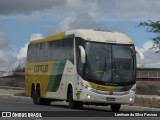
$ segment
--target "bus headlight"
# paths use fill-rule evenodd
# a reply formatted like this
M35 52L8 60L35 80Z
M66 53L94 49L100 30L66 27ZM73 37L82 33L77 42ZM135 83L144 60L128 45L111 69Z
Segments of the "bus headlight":
M85 85L84 87L90 91L94 89L90 87L91 86Z
M88 90L92 90L92 88L90 87L87 88Z

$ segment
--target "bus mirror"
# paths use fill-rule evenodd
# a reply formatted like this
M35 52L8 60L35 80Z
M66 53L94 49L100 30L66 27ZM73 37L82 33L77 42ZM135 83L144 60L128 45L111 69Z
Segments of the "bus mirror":
M142 52L141 52L136 48L135 47L136 52L139 56L141 61L140 63L140 67L144 67L144 56Z
M80 52L80 58L82 63L86 63L86 54L84 48L81 46L79 46Z

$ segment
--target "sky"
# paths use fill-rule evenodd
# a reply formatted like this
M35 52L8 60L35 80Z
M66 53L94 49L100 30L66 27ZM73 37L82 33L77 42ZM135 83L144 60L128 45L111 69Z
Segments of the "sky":
M74 29L99 29L113 31L121 32L129 36L133 41L138 49L144 54L145 58L145 67L160 67L160 54L156 54L151 48L153 44L151 39L155 36L155 34L146 32L146 27L138 27L138 24L142 21L146 21L150 20L155 21L160 20L160 13L159 15L160 7L160 0L97 0L0 0L0 71L9 71L17 67L20 63L23 65L25 64L26 54L28 42L34 38L40 38L49 36L56 33Z

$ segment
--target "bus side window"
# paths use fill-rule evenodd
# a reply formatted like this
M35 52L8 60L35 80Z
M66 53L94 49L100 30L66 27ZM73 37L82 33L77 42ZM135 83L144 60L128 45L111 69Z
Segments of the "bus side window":
M28 45L28 46L27 59L29 61L31 61L31 45Z

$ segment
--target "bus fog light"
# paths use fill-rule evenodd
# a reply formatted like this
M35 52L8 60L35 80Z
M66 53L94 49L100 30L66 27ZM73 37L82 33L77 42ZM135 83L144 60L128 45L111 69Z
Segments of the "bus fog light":
M133 98L130 98L129 101L132 102L133 100Z
M91 96L87 94L87 98L90 99L91 97Z

